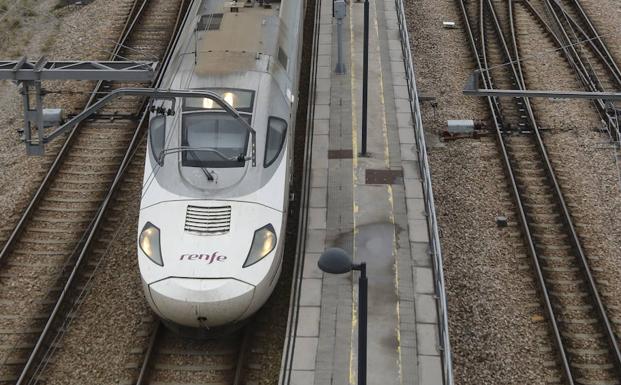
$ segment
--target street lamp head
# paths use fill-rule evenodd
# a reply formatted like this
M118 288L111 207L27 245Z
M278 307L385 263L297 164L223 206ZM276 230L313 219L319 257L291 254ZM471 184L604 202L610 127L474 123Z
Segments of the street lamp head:
M318 267L323 271L327 273L336 274L343 274L349 272L354 268L351 256L344 250L340 248L329 248L324 251L320 257L318 263Z

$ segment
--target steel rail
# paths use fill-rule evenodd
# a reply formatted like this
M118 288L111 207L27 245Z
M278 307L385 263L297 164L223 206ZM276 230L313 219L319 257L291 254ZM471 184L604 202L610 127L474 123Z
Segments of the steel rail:
M605 44L597 30L592 22L589 17L584 10L579 0L570 0L579 11L579 15L587 25L590 31L590 32L597 41L600 46L600 48L609 62L609 66L612 67L615 78L618 80L618 84L621 85L621 71L619 66Z
M247 359L250 342L250 327L246 326L242 332L241 343L239 351L233 380L232 385L242 385L245 378L245 374L244 370L246 366Z
M80 126L76 125L69 133L65 141L40 184L3 247L0 253L0 265L3 263L7 255L14 245L18 237L22 232L28 219L31 215L59 168L66 155L67 155ZM130 20L139 16L140 14L137 10L141 12L144 6L149 0L136 0L133 5L114 50L110 55L109 60L113 60L120 51L122 45L126 43L128 37L127 30L133 23L130 24ZM103 81L98 81L86 104L85 108L91 105L98 96L104 83ZM139 9L137 5L142 1L142 5Z
M78 275L79 270L86 257L87 252L94 239L99 227L102 222L107 209L127 168L144 133L144 128L148 114L148 101L144 101L141 111L141 118L138 124L113 181L106 195L96 213L95 219L90 225L85 232L86 240L80 249L80 253L73 267L69 277L65 283L52 312L47 321L43 331L40 335L15 385L22 385L27 378L31 367L34 363L38 354L50 332L53 324L60 313L60 309L63 303L72 287L73 283ZM173 49L179 37L179 33L173 33L173 38L169 43L164 54L164 64L159 67L155 78L152 85L156 85L160 83L165 69L170 62ZM188 0L181 0L175 26L179 32L180 26L181 16ZM133 17L140 18L144 9L144 5ZM123 33L124 39L128 39L131 33ZM135 22L125 24L133 28ZM77 130L77 125L70 134L73 135ZM143 0L145 5L150 0Z
M555 3L555 4L563 14L565 19L571 24L573 29L580 33L583 39L592 49L609 70L609 74L613 77L616 84L621 86L621 78L614 60L610 55L606 48L604 47L603 51L598 41L599 35L593 36L583 29L580 25L559 3Z
M139 19L139 15L141 15L150 0L142 0L140 7L136 7L140 1L134 2L130 15L133 15L133 17L127 19L123 30L124 32L119 42L117 43L113 52L113 59L117 59L116 58L122 48L128 48L125 44Z
M604 306L599 294L598 290L581 243L576 230L564 197L557 179L540 132L538 127L534 124L534 132L537 143L537 148L544 161L546 174L552 183L557 202L561 209L563 221L569 232L570 238L574 251L577 255L581 267L587 281L589 290L592 298L595 303L599 318L602 323L618 370L621 374L621 353L618 345ZM529 101L526 97L529 115L534 121L534 115ZM521 80L521 88L525 90L526 87L522 71L518 74ZM513 38L517 48L517 37L514 26L512 24ZM516 47L516 60L519 60L519 53ZM508 1L513 2L513 0Z
M143 360L138 377L134 385L141 385L146 384L148 372L149 368L150 368L154 353L156 344L159 339L162 332L163 328L161 321L157 320L153 331L152 332Z
M581 269L588 284L589 291L596 308L597 313L607 338L609 345L617 371L621 376L621 353L617 339L613 330L604 305L597 288L597 286L584 251L579 238L557 179L538 128L535 125L535 134L540 153L545 162L546 172L553 185L557 200L563 215L562 217L565 225L570 234L570 240L579 261ZM517 35L514 28L514 24L512 21L513 39L516 47L515 58L519 63L519 53L517 49ZM519 74L521 81L521 88L525 90L526 87L522 71ZM529 115L534 120L534 116L529 101L528 106ZM512 5L514 0L509 0Z
M293 368L293 363L299 318L299 305L305 260L305 253L307 237L308 215L308 209L310 196L311 182L312 149L313 141L315 104L317 81L318 56L320 24L320 13L322 0L316 0L312 15L308 8L305 18L311 16L313 21L313 33L311 49L311 59L309 83L307 93L307 102L306 127L302 171L302 183L300 188L299 211L300 215L298 220L296 249L292 280L288 315L278 385L290 385Z
M133 20L137 19L142 12L145 5L151 0L135 0L128 16L126 19L121 35L117 41L113 50L110 54L109 60L115 60L121 49L125 46L129 36L129 33L134 25ZM93 92L91 94L85 108L89 106L96 101L103 85L106 81L98 81ZM72 130L71 135L78 128L78 126ZM142 2L140 6L137 5Z
M563 373L569 384L574 385L573 377L564 345L558 325L557 318L552 305L548 288L541 268L524 206L513 169L504 140L502 132L503 128L499 124L501 118L500 113L499 99L492 97L487 97L488 102L495 125L496 139L499 145L502 157L503 165L509 179L511 189L517 209L519 221L521 225L528 252L535 268L535 273L543 298L545 311L553 332L554 341L560 356ZM480 38L481 50L477 47L476 39L472 29L469 15L466 7L465 0L459 0L460 7L471 47L479 70L486 75L483 79L485 87L489 89L493 88L490 75L488 69L485 45L484 31L482 29ZM479 1L480 17L483 18L483 0Z
M563 373L569 385L574 385L574 379L567 351L560 331L558 318L550 299L550 293L539 259L539 254L536 249L534 232L531 228L518 184L515 175L514 168L508 153L504 135L502 130L496 129L497 139L501 145L504 162L509 171L511 181L517 206L519 207L519 215L524 232L527 236L527 244L544 297L544 300L560 357ZM514 63L508 49L491 0L487 0L488 11L492 16L498 36L502 43L505 60ZM528 98L521 98L527 109L530 128L538 135L539 131ZM511 66L513 78L517 82L520 89L524 89L524 80L519 71L521 67L519 56L515 56L518 67ZM485 45L481 43L485 59L484 65L488 68L488 62ZM493 89L493 84L490 71L487 70L488 84ZM497 110L501 112L500 100L496 98ZM517 53L517 41L513 38L513 46ZM512 22L511 29L512 36L516 37ZM481 18L485 17L482 6ZM482 29L482 41L484 41L484 33ZM510 7L513 0L509 0Z
M522 4L526 5L528 9L535 17L538 22L543 26L546 31L552 38L561 51L562 51L565 58L576 73L581 83L589 90L594 91L594 89L589 84L589 80L579 68L579 63L576 63L573 56L567 51L574 46L564 44L551 25L546 22L544 18L535 7L531 4L529 0L522 0Z
M569 48L569 53L572 57L572 59L577 65L574 69L579 72L581 79L586 79L586 84L583 80L583 82L587 90L595 91L599 91L604 89L600 80L597 76L596 72L591 65L583 60L581 55L572 43L573 42L567 30L564 26L561 17L568 17L563 7L559 4L557 0L545 0L546 7L553 18L558 28L561 32L563 38L568 44ZM620 141L621 135L619 131L619 122L608 114L608 107L605 100L599 99L595 102L601 117L606 121L612 135L614 141ZM611 55L608 60L604 59L604 64L610 66L610 60L614 67L618 69ZM617 81L617 75L613 69L612 74ZM594 33L596 38L600 38L596 31Z
M564 52L571 57L576 66L575 68L580 74L581 79L583 79L584 86L589 90L594 91L598 91L600 90L599 86L590 75L589 71L585 64L568 34L563 26L558 14L556 13L549 0L544 0L544 2L548 8L549 11L553 17L555 23L560 32L560 36L558 39L561 45L569 48Z
M618 374L621 375L621 351L616 337L599 292L585 253L572 220L571 216L552 166L544 142L536 125L534 131L538 146L538 149L544 161L546 172L553 186L557 202L561 209L563 221L569 233L571 242L579 262L593 302L608 342ZM530 116L534 121L534 117L529 101L527 105ZM520 71L521 84L522 88L526 89L523 75ZM513 38L517 47L517 36L514 31ZM519 59L519 54L516 48L516 55L515 60Z
M165 333L170 333L160 320L156 320L152 331L140 366L140 370L137 378L133 385L145 385L149 383L149 372L153 367L153 362L157 354L157 348ZM241 331L237 331L236 334L241 334L237 343L239 347L236 360L234 372L231 381L231 385L240 385L244 384L245 379L245 370L250 348L251 336L250 326L245 326ZM236 338L234 334L229 338Z
M530 102L528 98L521 98L524 100L530 123L537 145L537 150L542 158L545 172L553 189L555 200L562 214L563 223L568 233L572 248L580 264L581 269L584 275L592 301L595 306L601 326L604 330L617 370L621 370L621 356L618 345L596 286L585 255L575 229L569 212L538 128L534 116ZM520 64L516 30L512 11L514 2L510 0L511 35L514 48L514 57L512 58L510 52L505 51L505 60L518 62L518 71L512 66L514 78L517 82L520 89L526 89L525 83ZM557 340L565 369L565 374L568 380L572 383L571 368L565 365L567 361L567 355L564 349L562 340ZM540 270L536 249L532 246L532 234L527 234L529 246L537 270ZM497 19L493 9L493 3L488 0L488 8L495 20L497 32L500 32ZM558 322L556 318L551 318L556 337L561 337L558 333ZM520 202L518 203L521 221L528 219ZM491 89L491 75L488 71L484 71L489 83L485 86ZM522 226L529 233L530 227L527 220ZM497 129L498 137L504 148L504 139ZM513 188L519 194L515 195L516 200L521 201L519 189ZM482 31L482 46L485 51L484 36ZM537 276L543 278L542 271L537 271ZM511 167L510 161L506 158L504 163ZM462 9L465 13L465 7L462 1ZM472 45L476 48L476 43L472 40ZM548 307L549 296L545 300ZM503 147L503 157L505 156L506 151ZM516 182L511 176L512 185ZM545 291L545 282L541 282ZM500 39L503 39L502 35L498 35ZM554 314L553 308L549 310Z
M599 92L598 85L594 83L590 77L589 72L580 58L573 44L565 44L553 29L551 25L546 22L544 18L535 7L531 4L529 0L522 0L520 3L526 5L527 9L534 15L536 20L543 26L546 31L553 39L556 44L563 53L565 59L573 69L580 82L588 92ZM618 130L615 126L615 122L612 121L606 110L606 103L605 99L596 99L592 101L595 105L598 113L603 121L607 121L609 127L613 127L612 135L613 140L618 140L619 136ZM559 19L557 26L561 28Z
M621 352L605 308L600 296L587 259L579 238L559 184L538 127L536 123L532 107L528 98L524 98L528 112L528 116L531 121L537 144L537 149L544 162L545 170L549 180L551 182L557 203L561 210L564 224L570 236L570 241L575 254L588 285L589 292L596 309L597 314L606 335L607 341L618 373L621 375ZM514 19L511 19L511 26L513 45L515 48L514 57L509 59L520 63L520 56L518 48L517 36ZM522 90L526 90L526 86L523 74L520 65L520 70L515 74L518 80L519 85ZM513 6L515 0L509 0L510 10Z

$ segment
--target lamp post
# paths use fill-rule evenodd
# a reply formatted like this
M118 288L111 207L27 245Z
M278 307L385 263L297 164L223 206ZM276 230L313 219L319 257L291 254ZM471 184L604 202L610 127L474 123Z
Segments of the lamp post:
M338 248L329 248L319 257L318 266L323 272L334 274L342 274L347 273L353 270L360 270L359 285L359 311L358 348L358 385L366 385L367 353L367 306L368 284L366 273L366 263L354 264L350 255L342 249Z
M363 47L363 81L362 108L361 149L360 155L364 157L368 156L367 151L367 118L368 110L367 112L368 104L368 73L369 39L369 0L364 0L364 24Z
M343 25L343 20L345 19L347 11L347 3L343 0L337 0L333 2L333 15L337 20L337 64L335 70L336 74L345 74L346 70L343 58L343 33L342 29Z

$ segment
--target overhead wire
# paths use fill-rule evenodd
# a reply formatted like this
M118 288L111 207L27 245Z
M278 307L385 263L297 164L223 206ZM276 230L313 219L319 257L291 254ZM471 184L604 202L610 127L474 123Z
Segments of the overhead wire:
M96 262L93 272L89 277L83 287L73 304L68 314L77 313L84 303L84 298L89 294L92 289L92 285L97 272L105 258L110 255L110 252L118 240L120 235L132 215L126 215L116 229L112 237L109 241L104 251ZM54 355L60 345L57 343L64 335L69 328L75 317L65 317L61 327L57 329L56 335L54 337L52 342L49 346L44 355L44 359L40 360L35 370L35 374L29 383L38 383L39 378L36 374L42 372L46 368L50 361L48 358ZM145 143L147 136L144 135L132 152L127 163L120 173L124 173L130 165L135 155L142 147ZM77 245L72 254L73 255L77 250Z
M143 193L141 196L141 203L150 188L153 181L156 177L158 172L161 167L157 162L153 169L147 178L145 178L145 182L143 185ZM193 66L191 71L185 79L182 79L181 84L185 89L189 89L191 80L194 74L196 66ZM174 130L169 130L171 131L165 142L164 150L169 149L168 144L169 146ZM184 46L181 50L184 54L187 53L189 45L192 43L191 38L186 41ZM173 124L177 123L177 119L180 119L180 114L176 114ZM195 40L198 38L193 34Z
M600 117L602 120L603 128L606 132L612 144L613 157L615 165L617 169L618 184L621 189L621 164L619 154L620 144L619 140L615 140L615 136L611 130L615 130L618 138L620 134L619 125L619 120L611 120L609 115L607 117L609 124L607 124L600 112ZM576 31L576 28L573 23L568 12L561 4L557 3L563 18L569 27L571 35L572 35L575 41L580 42L580 39ZM595 67L595 65L587 53L588 49L585 50L583 45L579 44L578 49L582 54L580 59L588 64L591 69ZM591 82L595 81L594 85L598 90L605 91L602 85L602 81L594 70L586 74L587 77L592 78ZM615 103L611 101L604 101L606 105L616 111ZM590 39L584 40L588 42L593 39L597 39L603 35L598 35ZM596 101L592 100L591 102L595 108L597 108ZM608 115L605 111L604 114Z
M605 34L601 34L595 37L590 38L576 41L577 42L564 45L558 48L540 51L529 55L526 55L516 60L512 60L489 67L481 72L488 72L494 69L499 68L510 65L515 64L529 60L536 59L541 59L548 55L558 52L571 47L580 45L597 39L606 36L613 35L612 31L611 33Z
M16 9L19 3L23 2L23 0L15 0L11 6L7 8L7 9L3 15L1 16L0 17L0 22L2 22L10 13Z
M99 259L94 270L98 270L102 262L116 243L123 227L131 216L126 216L116 230L105 251ZM83 289L71 308L71 312L79 310L83 303L83 298L91 291L94 274L89 277ZM149 189L153 180L161 168L158 162L151 171L151 173L144 179L148 181L142 185L141 202ZM132 152L127 163L121 170L121 174L125 172L130 165L134 156L148 138L148 131L140 140ZM69 326L74 319L71 317L66 317L61 328L57 332L53 340L55 342L61 338L69 328ZM67 267L71 257L77 253L79 245L84 241L88 232L85 232L78 243L74 247L69 258L66 259L58 275L59 278ZM49 357L55 353L59 346L55 343L52 343L45 353L44 357ZM46 368L49 362L45 359L40 361L35 370L35 373L39 373ZM108 92L92 92L70 91L66 93L103 94L108 94ZM170 130L165 142L168 146L173 137L174 130ZM39 382L39 377L36 375L31 377L29 383L35 382ZM149 114L149 108L153 102L150 102L144 114ZM24 0L16 0L11 10L15 8L16 4ZM48 91L48 93L64 93L61 91ZM17 342L12 346L12 350L17 349ZM175 123L179 118L179 114L174 117ZM95 218L89 223L89 227L93 225ZM120 57L126 60L128 59L116 54L115 57ZM119 44L122 47L128 49L132 48ZM136 52L140 52L138 49L132 49ZM11 355L7 355L5 361ZM147 145L147 155L149 150ZM111 54L112 52L105 52Z
M115 43L115 47L120 47L143 55L146 57L150 57L153 61L157 61L158 57L155 55L147 53L142 50L116 42L112 39L104 39L110 41L111 41Z

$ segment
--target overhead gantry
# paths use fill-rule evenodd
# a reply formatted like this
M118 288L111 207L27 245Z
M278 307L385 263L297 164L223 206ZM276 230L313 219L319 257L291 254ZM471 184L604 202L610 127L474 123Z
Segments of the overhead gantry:
M49 134L45 132L46 125L54 126L61 123L60 115L44 108L43 103L45 92L42 87L42 80L67 80L116 81L149 82L155 77L157 62L139 61L48 61L44 56L36 61L29 61L25 56L20 59L12 61L0 61L0 80L11 80L21 87L20 92L23 98L24 120L24 141L26 145L27 155L43 155L45 144L72 126L65 124L55 129ZM34 101L30 99L34 96Z

